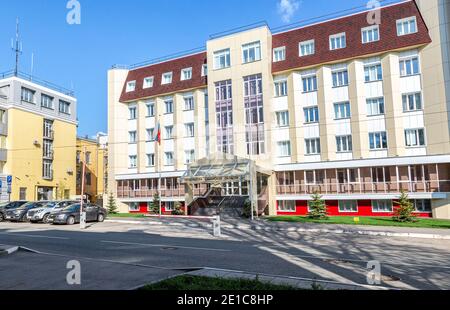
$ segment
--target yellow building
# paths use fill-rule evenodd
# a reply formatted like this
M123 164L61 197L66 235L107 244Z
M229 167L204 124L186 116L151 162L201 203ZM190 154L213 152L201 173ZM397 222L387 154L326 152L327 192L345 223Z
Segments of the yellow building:
M2 183L0 201L15 200L26 200L30 201L41 200L68 199L75 195L75 171L76 167L75 154L76 133L77 129L76 112L77 101L73 94L69 91L45 84L24 75L6 74L0 80L0 149L0 179ZM7 178L12 179L12 185L8 186Z
M86 163L85 178L85 186L84 193L91 202L101 203L103 201L103 197L107 194L106 184L107 172L107 144L105 136L99 135L96 140L87 138L77 138L77 196L81 196L83 163Z

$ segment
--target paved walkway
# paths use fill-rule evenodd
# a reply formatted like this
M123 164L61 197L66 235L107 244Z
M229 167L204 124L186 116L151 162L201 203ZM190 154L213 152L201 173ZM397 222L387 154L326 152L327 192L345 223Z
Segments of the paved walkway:
M264 231L268 232L273 231L280 231L303 233L318 233L341 234L363 235L412 238L450 240L450 229L438 229L378 226L350 225L324 224L302 223L276 222L271 222L263 219L259 219L252 221L244 219L224 218L221 223L221 228L224 230L232 229L247 230ZM210 220L196 220L169 218L108 218L108 222L116 223L160 225L177 226L183 226L195 228L201 227L212 228L212 224Z

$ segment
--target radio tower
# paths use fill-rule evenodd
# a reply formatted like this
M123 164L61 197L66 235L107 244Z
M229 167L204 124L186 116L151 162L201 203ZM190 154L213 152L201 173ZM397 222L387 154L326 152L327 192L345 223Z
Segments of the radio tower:
M17 18L16 21L16 34L15 43L13 39L11 41L11 45L12 49L15 53L16 57L15 62L14 76L18 76L19 70L19 58L22 53L22 42L20 41L19 30L19 18Z

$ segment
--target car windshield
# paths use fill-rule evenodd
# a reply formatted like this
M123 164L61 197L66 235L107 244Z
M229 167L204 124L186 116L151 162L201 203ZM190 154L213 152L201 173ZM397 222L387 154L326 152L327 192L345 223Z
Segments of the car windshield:
M75 212L79 210L80 209L80 205L78 204L74 204L76 205L71 205L67 207L64 208L63 211L71 212Z
M43 207L48 208L53 208L56 204L56 202L49 202L47 203L42 205Z
M0 203L0 208L2 208L8 205L10 203L8 202L3 202L5 203Z
M46 203L40 202L30 202L28 203L27 203L18 208L20 210L32 209L40 207L44 205Z
M57 203L59 204L55 207L59 209L66 208L73 205L77 203L76 201L63 201L59 203Z

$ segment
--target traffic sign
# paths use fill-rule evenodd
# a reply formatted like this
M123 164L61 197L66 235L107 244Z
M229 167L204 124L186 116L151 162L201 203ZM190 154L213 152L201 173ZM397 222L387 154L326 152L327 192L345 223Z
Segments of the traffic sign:
M0 190L1 190L3 185L1 179L0 182Z
M12 184L13 178L13 177L9 175L8 177L7 175L7 184L10 185Z

